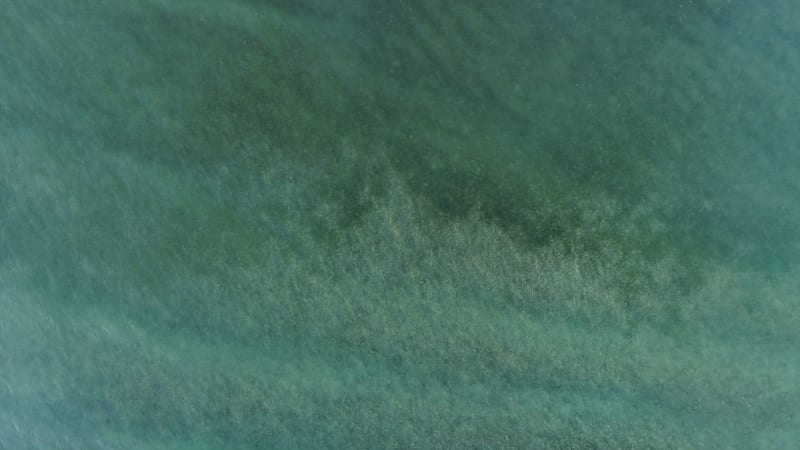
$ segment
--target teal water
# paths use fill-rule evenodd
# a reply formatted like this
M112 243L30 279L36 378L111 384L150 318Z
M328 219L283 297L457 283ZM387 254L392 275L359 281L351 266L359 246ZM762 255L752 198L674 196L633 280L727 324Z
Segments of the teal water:
M88 1L6 0L0 8L0 448L20 449L621 448L796 448L800 443L800 201L800 6L787 0L662 2L630 0L537 2L515 0L455 2L106 0Z

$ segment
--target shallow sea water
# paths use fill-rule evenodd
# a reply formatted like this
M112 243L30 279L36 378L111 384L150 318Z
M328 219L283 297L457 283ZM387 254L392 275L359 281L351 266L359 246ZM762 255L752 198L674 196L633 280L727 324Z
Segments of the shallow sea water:
M800 127L800 7L786 0L647 2L408 1L400 2L117 0L59 2L7 0L0 9L0 449L288 448L557 448L793 448L800 440L800 265Z

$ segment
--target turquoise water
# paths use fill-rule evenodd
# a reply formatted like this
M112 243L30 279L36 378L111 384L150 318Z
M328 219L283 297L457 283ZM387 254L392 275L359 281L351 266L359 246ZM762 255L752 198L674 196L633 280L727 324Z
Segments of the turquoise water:
M786 0L662 2L399 1L395 2L116 0L66 2L7 0L0 9L0 449L431 448L795 448L800 440L800 265L800 126L800 6Z

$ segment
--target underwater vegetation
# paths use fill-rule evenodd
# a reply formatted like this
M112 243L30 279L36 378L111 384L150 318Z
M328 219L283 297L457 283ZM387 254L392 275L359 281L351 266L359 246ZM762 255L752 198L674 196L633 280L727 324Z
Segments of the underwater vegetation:
M800 60L794 52L800 8L779 0L750 4L705 0L678 7L620 0L608 2L432 1L376 2L145 0L59 3L10 0L0 13L0 448L788 448L800 438L799 332L800 152L796 117L800 116Z

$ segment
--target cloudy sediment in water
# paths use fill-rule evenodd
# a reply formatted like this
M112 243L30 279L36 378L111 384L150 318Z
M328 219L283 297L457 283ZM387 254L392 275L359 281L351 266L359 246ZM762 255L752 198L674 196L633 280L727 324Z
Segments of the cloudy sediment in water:
M797 256L800 249L800 53L800 7L789 1L733 2L710 0L674 3L614 1L389 2L117 0L60 2L9 0L0 9L0 448L241 448L788 448L800 441L800 269Z

